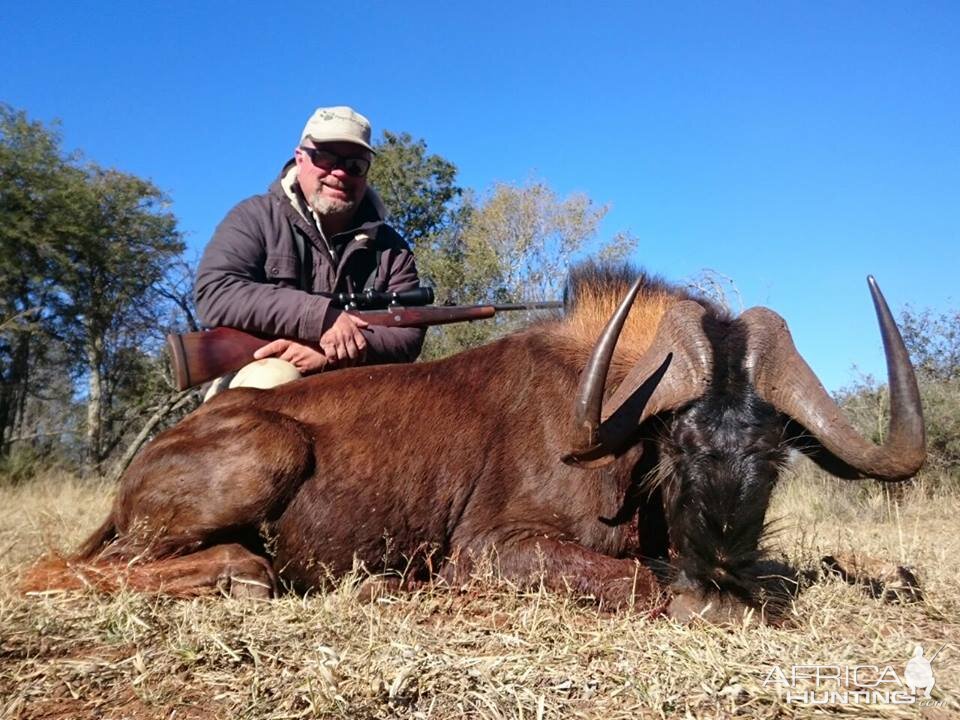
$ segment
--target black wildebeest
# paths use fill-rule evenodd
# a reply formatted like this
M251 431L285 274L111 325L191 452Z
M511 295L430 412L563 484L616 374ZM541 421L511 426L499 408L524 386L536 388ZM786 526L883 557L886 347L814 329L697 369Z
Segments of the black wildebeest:
M672 591L671 613L682 615L711 592L750 606L764 602L766 568L760 548L768 502L790 448L799 448L838 477L899 480L915 474L925 456L923 422L914 374L900 335L876 284L870 280L888 364L891 393L891 430L881 447L858 435L797 352L783 320L770 310L754 307L736 318L711 303L642 274L590 265L571 276L567 312L475 349L436 362L350 369L308 378L270 390L236 389L222 394L158 437L139 455L125 474L108 520L70 561L41 563L25 579L28 588L70 585L79 576L107 588L119 578L134 587L186 594L225 585L231 592L270 595L280 579L298 588L315 587L350 570L358 559L373 573L404 570L408 578L463 578L480 555L494 550L499 571L506 577L592 595L607 606L650 601Z

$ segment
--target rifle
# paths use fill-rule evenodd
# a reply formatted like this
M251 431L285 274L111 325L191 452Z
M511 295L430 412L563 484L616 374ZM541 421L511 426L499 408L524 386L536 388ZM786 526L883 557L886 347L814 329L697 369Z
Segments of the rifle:
M421 288L399 292L380 292L369 290L359 293L341 293L330 296L334 305L372 325L392 327L424 327L491 318L498 312L507 311L563 308L562 301L457 306L453 305L431 306L434 298L432 288ZM220 327L207 330L167 335L176 386L180 391L195 386L236 370L253 361L253 353L277 338L250 333L227 327Z

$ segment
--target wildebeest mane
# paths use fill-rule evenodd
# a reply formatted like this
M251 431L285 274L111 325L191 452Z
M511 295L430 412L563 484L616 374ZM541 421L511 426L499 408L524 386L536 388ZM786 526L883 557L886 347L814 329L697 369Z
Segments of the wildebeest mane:
M534 323L527 331L541 336L552 352L580 367L596 342L607 322L631 285L640 277L640 289L634 301L617 345L610 371L611 386L617 382L649 347L665 312L672 304L691 299L707 308L711 316L726 320L730 319L729 313L707 298L684 287L670 283L627 262L599 262L590 260L576 264L571 269L563 292L564 312L561 321L548 317Z

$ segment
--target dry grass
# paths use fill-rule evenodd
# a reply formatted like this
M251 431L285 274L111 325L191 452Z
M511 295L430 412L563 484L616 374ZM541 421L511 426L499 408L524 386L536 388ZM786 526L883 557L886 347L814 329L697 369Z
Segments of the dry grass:
M550 593L520 593L501 583L481 580L462 591L439 589L361 602L348 582L337 592L265 602L213 598L185 601L127 594L111 597L79 593L20 598L11 589L19 568L48 547L71 548L103 518L111 489L54 476L20 488L0 488L0 716L15 718L362 718L721 717L794 718L824 713L847 717L956 717L960 712L960 539L957 534L960 494L915 488L896 501L872 484L844 486L805 470L782 483L772 514L781 518L773 549L804 565L827 553L854 550L914 565L926 588L927 600L908 606L884 605L833 579L813 585L795 604L791 628L688 626L626 614L600 614L588 603ZM900 674L916 642L930 652L947 644L934 663L936 706L833 706L826 709L786 702L783 693L763 684L772 667L808 663L891 666Z

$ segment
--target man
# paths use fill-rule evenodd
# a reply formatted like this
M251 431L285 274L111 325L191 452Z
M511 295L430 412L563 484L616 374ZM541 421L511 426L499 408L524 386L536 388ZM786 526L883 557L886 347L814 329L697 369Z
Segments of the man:
M253 355L259 361L215 382L208 397L228 386L270 387L309 373L361 363L409 362L417 359L426 333L423 329L374 327L332 306L330 298L320 293L410 290L420 285L410 246L384 222L385 208L365 180L374 154L369 120L349 107L318 108L305 125L298 146L267 193L239 203L218 226L202 258L197 275L195 293L200 320L207 326L227 326L278 338Z

